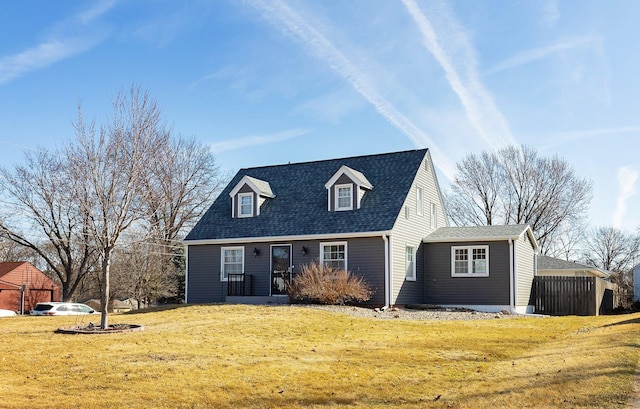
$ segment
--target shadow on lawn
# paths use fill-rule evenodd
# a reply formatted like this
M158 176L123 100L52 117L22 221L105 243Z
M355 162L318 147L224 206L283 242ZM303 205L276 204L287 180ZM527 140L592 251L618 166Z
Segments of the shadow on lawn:
M165 311L184 308L188 307L192 307L196 304L168 304L146 308L143 309L133 310L124 313L121 315L133 315Z
M602 326L605 327L610 327L622 325L635 324L640 324L640 317L636 317L638 318L629 319L617 322L604 325Z

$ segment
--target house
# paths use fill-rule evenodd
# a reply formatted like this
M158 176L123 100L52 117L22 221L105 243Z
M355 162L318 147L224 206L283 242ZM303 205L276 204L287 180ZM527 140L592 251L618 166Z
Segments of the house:
M601 278L606 280L610 278L611 273L605 270L599 268L578 263L542 255L537 255L537 276L553 276L576 277L594 277Z
M0 265L0 309L6 309L22 313L27 312L32 310L38 302L59 301L60 293L60 288L58 284L39 270L29 262L2 262Z
M527 225L507 229L496 225L470 235L448 225L444 203L429 150L422 149L400 152L242 169L238 172L185 239L187 259L186 303L244 302L271 303L287 303L285 283L306 264L318 259L322 264L345 269L363 277L372 287L374 294L368 303L383 306L432 303L471 305L482 305L487 309L527 309L524 293L535 268L534 255L537 245ZM432 291L434 285L450 286L447 291L453 298L441 298L445 294ZM487 292L483 298L475 295L478 287ZM450 280L442 279L448 273Z

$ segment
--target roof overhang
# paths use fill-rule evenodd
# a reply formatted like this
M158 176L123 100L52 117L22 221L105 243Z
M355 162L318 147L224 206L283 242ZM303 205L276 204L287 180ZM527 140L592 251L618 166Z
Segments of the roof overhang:
M378 237L387 236L391 235L391 231L380 231L376 232L343 233L331 234L301 235L274 236L226 238L218 239L187 240L183 240L183 244L187 246L194 245L205 245L228 244L250 243L273 242L301 241L304 240L333 240L355 238Z

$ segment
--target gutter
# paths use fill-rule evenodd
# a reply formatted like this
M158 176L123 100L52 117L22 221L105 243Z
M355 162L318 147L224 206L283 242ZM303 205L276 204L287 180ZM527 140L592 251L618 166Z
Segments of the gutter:
M191 245L230 244L239 244L251 242L251 243L296 241L305 240L334 240L356 238L377 237L383 235L391 236L391 231L370 231L368 232L344 233L318 234L300 235L274 236L252 237L242 237L217 239L183 240L183 244L190 246Z

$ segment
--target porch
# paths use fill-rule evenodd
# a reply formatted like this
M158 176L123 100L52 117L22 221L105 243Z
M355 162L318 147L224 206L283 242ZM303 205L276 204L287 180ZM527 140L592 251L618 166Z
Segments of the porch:
M285 271L280 271L271 273L271 283L270 294L254 294L254 285L253 275L249 274L229 274L227 282L227 292L225 302L231 304L249 304L253 305L276 304L290 304L290 298L286 291L288 286L292 279L292 273Z

